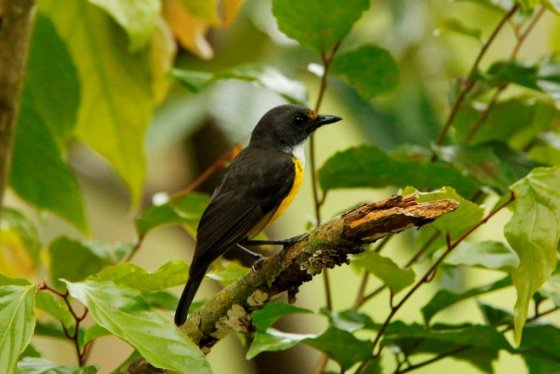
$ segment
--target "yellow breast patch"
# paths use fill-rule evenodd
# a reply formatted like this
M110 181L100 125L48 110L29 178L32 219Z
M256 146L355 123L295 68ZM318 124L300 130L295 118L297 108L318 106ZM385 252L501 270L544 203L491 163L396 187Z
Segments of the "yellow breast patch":
M267 225L275 221L287 208L291 203L295 197L301 185L303 179L304 173L304 167L302 162L297 158L293 158L295 173L294 181L292 187L292 188L288 194L284 199L276 210L273 215L267 223Z

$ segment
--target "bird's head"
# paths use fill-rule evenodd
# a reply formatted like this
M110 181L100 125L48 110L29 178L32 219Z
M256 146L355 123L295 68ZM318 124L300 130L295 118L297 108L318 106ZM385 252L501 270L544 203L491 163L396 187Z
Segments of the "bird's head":
M340 121L342 118L337 116L317 114L317 113L304 106L294 105L281 105L271 109L260 119L252 133L250 143L252 145L263 145L277 147L293 147L303 142L317 129L322 126Z

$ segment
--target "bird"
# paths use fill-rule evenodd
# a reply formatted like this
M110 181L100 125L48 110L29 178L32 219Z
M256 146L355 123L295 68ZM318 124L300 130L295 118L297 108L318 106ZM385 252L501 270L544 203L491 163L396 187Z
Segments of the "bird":
M302 182L305 162L304 143L313 132L322 126L340 121L341 117L333 115L322 115L302 105L285 104L273 108L264 114L252 131L249 143L229 165L221 181L212 194L209 204L201 216L197 230L195 249L189 270L189 277L180 298L175 314L174 322L178 326L183 325L186 321L189 308L209 266L220 256L230 249L237 246L257 260L263 257L246 249L243 245L279 217L293 200Z

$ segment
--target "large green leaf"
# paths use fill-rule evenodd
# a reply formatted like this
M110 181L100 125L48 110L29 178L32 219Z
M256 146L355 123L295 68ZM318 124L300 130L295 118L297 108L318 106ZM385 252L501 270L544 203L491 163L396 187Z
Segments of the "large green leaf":
M370 358L373 350L373 342L368 340L360 340L354 335L345 330L341 330L331 325L324 333L314 338L309 338L305 340L305 344L309 345L325 353L331 359L338 362L343 372L355 364L361 362Z
M453 358L467 361L477 367L483 372L492 373L492 361L496 360L500 350L512 351L509 344L502 334L497 331L494 327L477 325L436 325L426 328L416 324L407 325L399 321L391 324L387 331L381 344L396 346L409 357L416 354L423 354L428 353L448 356L451 352ZM453 352L461 348L461 352Z
M264 331L269 328L273 326L280 318L293 314L300 313L311 313L311 311L307 309L301 308L281 301L277 301L268 304L262 309L253 313L251 317L253 325L259 330Z
M211 84L220 80L234 79L252 83L276 93L284 98L288 101L295 104L306 104L308 99L307 89L300 82L290 79L274 68L266 65L248 64L246 65L241 65L225 70L213 73L198 71L174 69L173 74L185 87L194 92L198 92Z
M0 373L13 373L19 356L31 341L35 325L34 310L34 296L36 291L36 287L32 285L24 286L9 285L0 287Z
M558 114L553 103L549 101L538 100L533 97L514 97L495 104L485 121L469 142L476 144L491 141L497 141L506 142L516 149L520 149L528 144L535 136L548 127ZM456 135L459 140L464 140L471 128L479 119L485 109L474 104L464 105L458 112L453 125L457 131Z
M540 354L546 356L550 359L554 359L557 363L560 362L560 329L557 325L544 322L540 323L530 324L525 327L523 331L523 339L519 347L520 352L536 355Z
M54 294L46 291L42 291L37 293L35 297L36 307L48 313L64 326L67 330L71 331L74 324L74 320L72 315L69 310L67 305L62 300L59 296L54 296Z
M402 269L394 262L390 258L385 257L374 251L369 251L352 258L352 264L365 269L368 272L373 274L389 287L392 293L395 294L414 283L415 275L414 271L411 269Z
M126 32L130 40L130 50L137 50L146 44L154 29L156 22L161 10L161 4L159 0L137 0L133 1L127 0L87 0L91 3L105 10Z
M418 324L412 324L408 325L400 321L389 324L384 336L383 343L385 345L395 343L402 339L418 338L432 340L461 345L466 345L493 350L498 350L503 349L511 352L512 348L503 334L499 332L492 326L478 325L435 325L428 328Z
M81 104L78 117L77 136L96 151L105 156L131 189L133 201L138 202L144 178L146 165L144 147L144 136L149 122L152 116L154 104L151 89L149 51L143 49L135 53L130 53L126 46L127 42L125 33L115 25L109 16L97 7L92 5L86 0L63 2L56 0L44 0L39 3L39 7L51 20L68 47L76 65L81 80Z
M212 373L206 358L199 348L174 326L171 321L152 311L141 297L139 292L126 288L117 287L114 283L106 281L99 282L90 280L80 283L66 282L70 295L77 299L85 305L96 322L116 336L126 341L134 347L153 365L157 367L180 372L205 373Z
M460 265L478 267L505 271L510 272L519 265L519 257L514 251L502 242L494 241L483 241L479 242L462 241L443 262L450 265Z
M512 279L517 291L517 300L514 308L515 336L516 342L520 342L523 327L528 313L529 303L532 297L550 276L556 267L557 259L557 246L560 236L560 192L557 188L560 184L560 168L537 168L525 178L514 184L511 188L515 195L514 211L511 219L504 228L505 235L509 243L519 256L521 265L512 272Z
M152 229L159 226L173 224L184 224L191 233L195 233L201 216L204 210L210 202L210 196L198 193L191 193L176 200L172 200L164 204L152 207L147 210L139 217L135 221L136 230L139 236L143 236Z
M26 357L17 363L17 374L49 374L53 373L60 374L92 374L97 373L97 367L92 365L81 367L70 366L64 365L60 365L43 358L36 358Z
M16 130L10 181L12 188L23 198L39 208L48 210L66 219L75 226L83 231L87 230L83 205L79 186L65 159L62 149L63 142L72 132L77 122L77 114L80 101L80 83L76 69L67 48L49 19L39 12L32 37L27 75L23 92L19 118Z
M397 85L399 76L399 70L396 62L389 52L381 47L369 46L363 46L355 50L339 54L336 57L333 64L333 72L344 77L351 85L355 87L364 98L369 99L379 94L391 91Z
M343 5L337 0L311 0L307 1L291 0L273 0L273 13L278 22L278 26L283 33L304 45L319 51L327 51L346 36L356 21L360 18L362 13L369 8L369 0L348 0Z
M77 71L71 56L64 42L60 37L50 19L39 11L34 28L26 73L26 79L24 89L24 105L22 110L28 110L27 106L37 113L52 132L58 144L62 145L64 140L71 135L76 125L81 96L80 91L80 83Z
M27 103L24 95L23 102L14 142L13 156L10 177L10 184L17 194L30 203L38 207L52 212L64 218L83 231L87 231L87 227L82 199L78 182L64 159L56 140L40 115Z
M433 163L396 160L387 155L384 151L378 148L369 146L360 146L337 153L325 162L319 171L319 180L321 187L325 190L341 188L380 188L390 186L403 186L412 185L419 189L433 189L448 185L454 187L461 195L470 196L475 192L478 186L475 182L455 169L442 163Z
M548 57L536 64L529 64L518 61L513 61L499 62L494 64L489 68L485 79L489 82L497 86L512 83L525 87L543 92L549 95L556 102L560 102L560 62L552 58Z
M158 291L183 284L187 281L188 265L183 261L175 260L168 262L155 271L151 273L132 263L123 263L110 267L106 268L94 276L94 279L100 281L112 281L117 285L145 292L154 291Z
M512 285L510 277L505 277L493 283L486 285L469 289L462 292L454 292L450 290L443 289L438 291L434 296L421 310L425 322L429 323L433 316L440 311L461 301L490 292L498 290Z
M62 288L63 284L60 279L75 281L83 280L88 276L96 273L111 262L110 254L104 246L92 244L84 243L65 237L60 237L51 243L48 249L50 257L50 279Z
M247 359L251 359L263 352L273 352L286 350L293 347L302 341L306 339L315 337L317 335L303 334L296 334L283 332L269 327L265 332L256 331L254 338L246 356Z
M526 175L535 167L542 165L531 160L520 152L516 152L512 150L503 143L496 143L492 142L473 146L465 145L434 146L436 153L440 159L449 163L459 170L475 179L483 185L488 186L503 194L508 191L509 186Z
M427 202L440 199L453 199L459 203L459 207L454 211L439 218L429 225L420 230L421 243L431 243L427 251L429 252L445 245L447 236L453 241L480 221L484 214L484 209L459 195L453 188L446 187L430 192L422 193L410 188L405 188L403 192L405 194L414 192L419 193L419 202Z

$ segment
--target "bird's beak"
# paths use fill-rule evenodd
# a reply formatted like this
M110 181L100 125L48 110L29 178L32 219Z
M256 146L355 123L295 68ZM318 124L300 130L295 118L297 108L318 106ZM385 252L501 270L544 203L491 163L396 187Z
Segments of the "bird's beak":
M343 119L342 118L337 116L331 115L318 115L314 121L315 127L317 128L321 126L334 123L339 121Z

